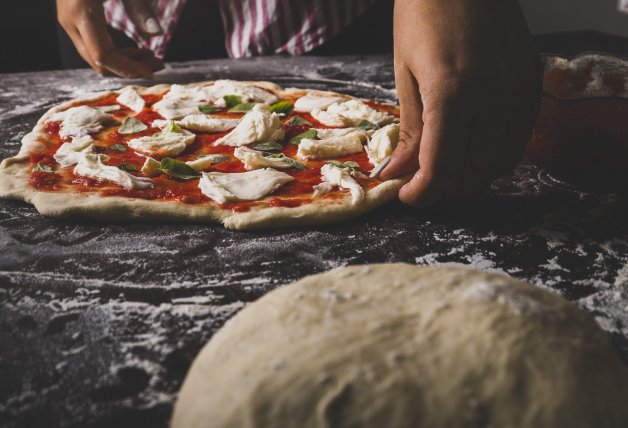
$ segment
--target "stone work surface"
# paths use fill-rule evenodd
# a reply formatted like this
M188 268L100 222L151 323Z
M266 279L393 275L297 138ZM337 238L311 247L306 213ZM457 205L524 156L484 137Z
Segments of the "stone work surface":
M55 220L40 216L29 204L0 199L0 427L165 427L180 384L191 361L206 341L236 312L265 293L307 275L349 264L404 262L419 264L460 263L481 269L504 272L556 291L591 313L612 338L628 361L628 202L626 196L583 192L557 181L525 161L510 175L496 182L488 192L470 204L450 209L414 210L395 202L359 219L332 226L253 233L228 231L217 225L99 223ZM307 57L171 64L154 82L181 83L221 78L275 81L281 85L328 89L389 101L395 98L391 57L347 57L330 59ZM88 92L121 87L130 82L101 78L86 70L80 71L4 75L0 80L0 159L16 154L22 137L49 107Z

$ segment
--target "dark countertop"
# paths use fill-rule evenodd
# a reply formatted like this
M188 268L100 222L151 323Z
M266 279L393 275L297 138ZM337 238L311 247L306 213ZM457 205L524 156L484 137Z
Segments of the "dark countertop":
M454 209L413 210L395 203L355 220L333 226L254 233L227 231L220 226L102 223L52 220L41 216L28 204L0 199L0 427L127 427L165 427L177 390L194 355L221 325L242 307L272 289L307 275L347 264L402 261L416 264L461 263L482 269L500 271L551 288L592 313L628 358L628 201L626 196L583 192L556 181L526 161L474 203ZM271 80L283 85L331 89L384 100L394 100L392 60L388 57L347 57L330 59L309 57L277 59L225 60L172 64L156 77L156 82L188 82L219 78ZM4 74L0 80L0 159L16 154L22 137L49 107L87 92L122 87L128 82L101 78L87 71Z

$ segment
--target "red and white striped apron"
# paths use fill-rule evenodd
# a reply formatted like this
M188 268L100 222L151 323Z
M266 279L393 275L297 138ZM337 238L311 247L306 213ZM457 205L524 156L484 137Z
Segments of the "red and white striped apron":
M226 49L230 57L236 58L283 53L298 55L309 51L321 45L333 37L374 4L376 0L218 0L225 33ZM156 16L165 32L161 35L147 38L142 35L127 16L121 0L108 0L104 3L106 19L111 26L123 32L137 42L139 46L151 49L158 57L163 57L185 4L186 0L158 0L154 2Z

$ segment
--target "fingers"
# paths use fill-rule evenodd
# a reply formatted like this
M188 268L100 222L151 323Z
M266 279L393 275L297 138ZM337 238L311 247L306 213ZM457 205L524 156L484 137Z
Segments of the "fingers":
M155 72L164 69L164 65L163 61L155 56L153 51L149 49L145 48L124 48L120 49L120 53L125 56L129 58L140 62L149 65L154 73Z
M140 31L146 36L155 36L163 33L163 30L156 17L152 8L148 2L144 0L123 0L125 8L131 20Z
M72 2L57 0L56 6L57 10L57 19L72 41L79 54L89 65L93 69L98 73L102 75L105 71L102 67L98 66L91 57L84 44L76 25L76 17L84 13L85 3L81 2Z
M96 64L91 57L82 41L82 39L76 28L72 27L73 28L64 28L66 32L72 41L80 56L88 63L91 68L99 74L104 75L105 73L105 69L99 65Z
M398 144L387 167L380 173L380 177L385 180L393 178L416 171L419 165L419 147L421 136L422 124L422 105L418 85L414 77L408 68L399 61L395 61L395 77L398 96L400 103L401 116L400 121L400 139Z
M465 95L457 91L447 93L442 90L432 91L430 96L425 102L425 111L423 117L423 126L420 144L419 162L420 168L410 182L402 187L399 194L400 200L405 203L416 206L424 206L458 197L462 190L460 185L470 134L472 119L472 113L469 108L470 104Z
M57 0L57 6L58 20L68 34L81 57L97 72L103 75L115 75L128 78L139 77L151 77L153 72L163 68L163 63L148 50L135 48L119 50L115 47L107 29L102 2L87 0L65 1ZM139 11L140 6L133 4L134 10ZM135 12L138 17L139 12Z
M92 62L98 67L109 71L116 75L127 78L140 77L148 77L152 76L152 70L150 66L139 61L134 60L125 56L115 47L111 38L107 30L102 3L98 2L93 2L91 7L86 10L86 12L78 21L77 29L87 52L91 58Z

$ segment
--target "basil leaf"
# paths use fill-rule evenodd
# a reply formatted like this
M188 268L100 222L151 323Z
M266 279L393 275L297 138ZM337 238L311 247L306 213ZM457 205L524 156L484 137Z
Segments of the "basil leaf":
M231 160L231 157L223 155L216 155L212 156L212 163L217 163L226 162Z
M302 126L300 125L312 126L312 123L298 116L293 116L287 123L286 121L286 125L291 126Z
M327 163L330 164L339 168L347 169L358 170L360 169L359 165L355 162L349 161L345 162L335 161L331 161Z
M288 101L279 101L271 105L270 112L273 113L283 114L287 115L291 113L292 112L294 108L294 104Z
M309 139L313 139L317 137L317 131L313 129L310 129L292 138L288 143L297 145L302 141L300 140L307 138Z
M278 159L282 159L292 167L296 169L303 170L307 170L308 168L307 166L291 158L286 156L282 153L278 153L262 152L262 156L264 157Z
M174 120L170 120L167 126L163 128L161 132L164 133L181 133L182 129Z
M284 157L284 160L294 168L300 170L306 170L309 168L308 167L301 163L289 157Z
M109 105L105 106L98 106L95 108L102 112L107 113L114 111L117 111L121 109L121 106L119 105Z
M251 147L256 150L265 151L282 150L283 148L284 147L280 144L275 142L267 142L263 143L258 143L252 146Z
M360 169L359 165L355 162L351 161L346 161L348 162L344 162L344 167L352 169Z
M117 131L121 134L131 134L140 132L148 129L147 125L137 119L133 117L127 117Z
M200 176L200 173L195 170L191 167L185 163L178 160L171 158L167 157L162 159L160 165L160 169L165 173L172 177L184 180L192 179Z
M343 168L343 163L339 161L329 161L328 164L335 166L339 168Z
M110 146L109 145L108 149L117 151L122 153L127 151L127 146L126 146L122 144L114 144Z
M129 163L124 163L119 165L118 164L118 168L124 171L129 172L138 172L138 169L133 164Z
M227 111L230 113L244 113L250 111L255 105L255 103L241 103L234 106Z
M35 172L53 172L53 168L47 165L42 165L39 163L37 163L35 167L32 168L32 171Z
M242 101L240 97L235 95L226 95L222 97L225 102L227 107L231 108L239 104L242 104Z
M198 105L198 110L203 113L208 114L215 112L217 109L218 108L211 104L201 104L203 105Z
M378 125L368 121L369 120L362 120L357 124L357 128L367 131L372 130L376 130L380 128Z

